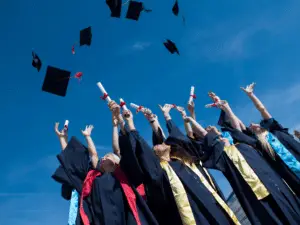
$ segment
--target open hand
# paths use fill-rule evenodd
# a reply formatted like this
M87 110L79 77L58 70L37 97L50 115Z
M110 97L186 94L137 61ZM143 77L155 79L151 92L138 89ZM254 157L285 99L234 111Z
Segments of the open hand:
M68 133L67 129L61 129L63 130L59 131L59 122L56 122L55 125L54 129L57 136L60 137L67 138L68 134Z
M166 104L162 107L160 104L159 106L164 115L164 116L168 116L170 112L171 109L175 107L174 106L170 104Z
M242 87L241 88L247 95L248 93L248 95L253 93L254 89L254 88L256 84L254 82L252 83L251 84L246 86L246 88Z
M184 119L187 115L186 116L186 112L184 108L185 107L177 106L176 108L177 112L178 110Z
M90 136L91 136L91 133L94 127L92 126L94 125L88 125L90 126L86 126L85 130L81 130L82 133L85 137Z

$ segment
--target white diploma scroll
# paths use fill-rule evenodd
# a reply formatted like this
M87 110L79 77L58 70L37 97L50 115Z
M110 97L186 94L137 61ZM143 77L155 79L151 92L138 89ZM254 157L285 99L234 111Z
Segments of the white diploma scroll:
M100 81L99 83L98 81L97 85L99 88L103 95L103 97L101 97L109 103L111 100L111 99L108 95L106 91Z
M66 120L64 125L64 129L67 130L68 130L69 120Z
M194 96L194 86L191 86L190 95L188 103L191 104L193 102Z
M120 104L123 110L128 111L128 109L125 102L121 97L120 100Z

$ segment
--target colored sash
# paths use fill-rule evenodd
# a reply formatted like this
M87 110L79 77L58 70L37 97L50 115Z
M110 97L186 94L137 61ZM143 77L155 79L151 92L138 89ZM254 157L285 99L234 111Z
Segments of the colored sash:
M190 204L185 190L183 185L178 177L172 168L167 161L162 161L160 162L161 166L166 173L168 177L173 194L182 222L185 225L196 225L196 223Z
M268 132L268 136L267 134L266 139L270 145L276 153L283 161L289 168L292 171L300 178L300 162L292 155L290 151L285 148L282 144L272 133Z
M141 225L141 222L138 213L135 194L131 186L130 185L126 176L120 168L121 167L117 167L113 174L120 183L123 191L125 195L126 199L131 210L136 221L137 225ZM84 211L83 204L83 200L90 195L92 188L93 183L97 176L101 176L101 172L94 170L90 170L92 171L89 171L85 179L83 184L81 197L80 200L80 214L84 225L90 225L89 219ZM137 190L142 197L145 198L145 192L143 184L136 188L138 189Z
M78 211L78 205L79 195L77 191L75 190L73 190L72 193L70 203L69 216L68 221L68 225L75 225Z
M260 200L268 196L269 194L268 190L267 189L260 180L253 170L249 165L243 156L236 147L235 145L230 145L232 146L224 146L224 150L227 155L229 158L233 163L241 175L247 183L249 185L256 196L258 200Z

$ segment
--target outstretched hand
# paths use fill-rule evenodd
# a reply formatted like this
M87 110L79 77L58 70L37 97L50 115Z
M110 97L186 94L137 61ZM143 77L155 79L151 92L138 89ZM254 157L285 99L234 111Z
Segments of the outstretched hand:
M92 126L94 125L90 125L86 126L85 130L81 130L82 133L85 137L90 136L91 136L91 133L94 127Z
M164 116L168 116L171 110L174 106L170 104L166 104L162 107L160 104L159 106L164 115Z
M179 111L183 119L187 116L186 112L184 108L185 107L178 106L177 105L176 110Z
M113 114L114 116L118 117L120 114L120 106L114 101L110 101L108 105L109 107L109 108Z
M67 138L68 134L68 133L67 129L61 129L63 130L59 131L59 122L56 122L55 125L54 129L57 136L61 138Z
M248 95L253 93L255 85L257 84L253 82L254 83L250 83L252 84L246 86L246 88L242 87L241 88L247 95L248 93Z

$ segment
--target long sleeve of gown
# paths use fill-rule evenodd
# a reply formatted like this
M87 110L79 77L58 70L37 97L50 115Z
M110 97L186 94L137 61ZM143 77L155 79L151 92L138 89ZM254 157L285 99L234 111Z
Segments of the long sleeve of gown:
M127 176L133 185L137 187L138 186L142 183L143 183L144 176L143 172L136 155L136 140L132 137L128 131L127 132L126 136L120 133L119 138L119 143L121 158L120 165L122 169L122 170Z
M130 140L134 142L132 145L135 149L135 153L144 174L145 182L151 182L160 183L162 178L163 172L162 168L161 168L159 159L155 154L153 150L144 139L140 135L137 131L132 131L129 133L130 139Z

